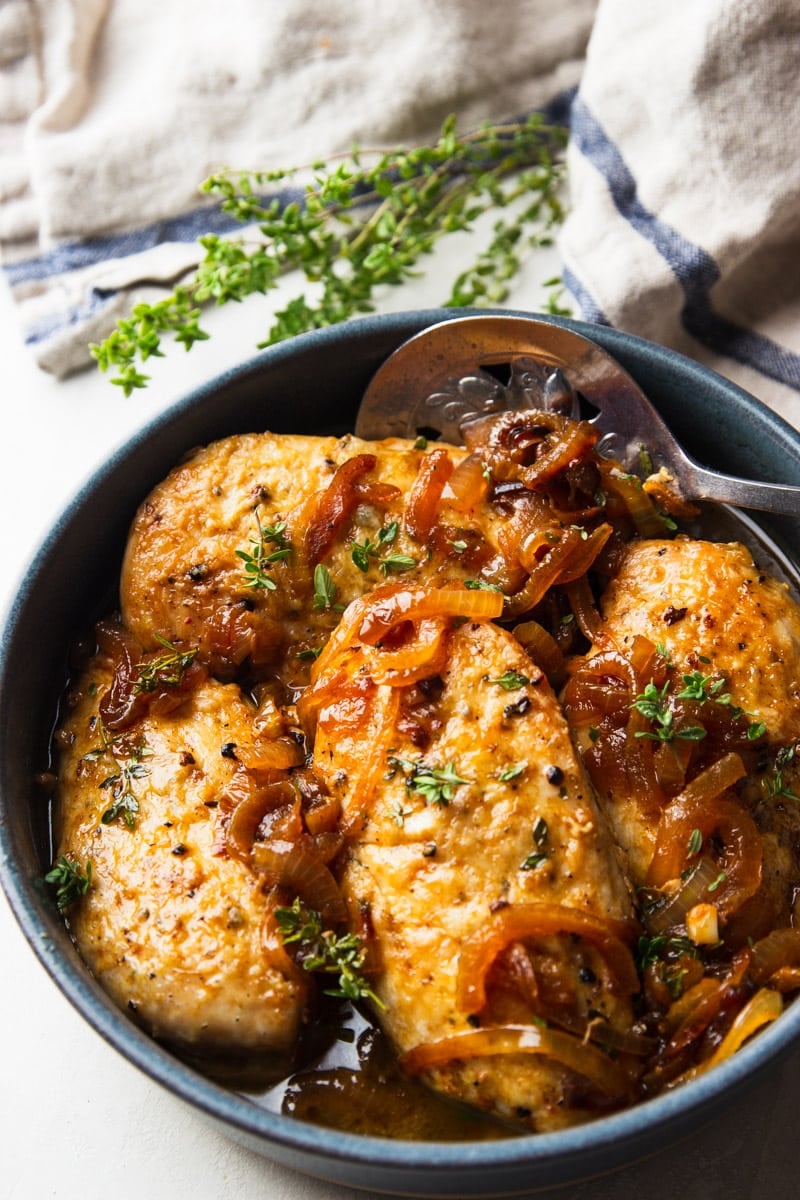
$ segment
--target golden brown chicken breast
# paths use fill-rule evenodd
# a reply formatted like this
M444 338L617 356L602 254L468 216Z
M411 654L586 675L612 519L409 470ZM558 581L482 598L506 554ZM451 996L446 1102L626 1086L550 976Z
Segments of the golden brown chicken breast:
M164 714L143 713L131 727L116 733L105 728L98 711L112 681L110 660L102 653L89 666L58 737L61 744L57 852L80 864L91 861L92 886L70 912L70 927L83 959L117 1003L156 1036L196 1051L292 1052L308 998L309 977L297 969L280 946L265 946L261 936L265 905L261 880L220 844L219 807L238 765L234 748L253 741L252 715L235 686L208 680L197 684L178 709Z
M409 687L373 684L381 672L380 657L359 646L332 648L322 659L310 700L318 714L314 764L342 805L351 838L341 885L353 913L368 926L376 959L375 991L383 1007L378 1016L410 1070L444 1093L538 1130L557 1129L622 1100L628 1085L624 1070L600 1047L631 1027L631 994L638 986L626 940L631 931L632 902L613 846L549 684L508 633L485 623L468 623L443 636L447 652L440 679ZM350 678L331 693L325 672L342 671L342 655Z
M602 597L602 621L589 656L573 661L564 695L565 708L613 831L625 850L632 883L675 891L712 909L721 935L734 945L760 936L792 919L794 891L799 872L800 805L791 786L795 745L800 735L800 609L785 585L760 573L745 546L679 538L630 543L620 571ZM678 925L686 915L685 905L674 912Z
M368 444L350 436L339 439L263 434L232 437L197 451L152 492L134 519L122 573L121 594L124 622L147 648L160 636L183 646L200 647L201 655L218 672L230 674L245 658L257 668L266 664L285 673L295 651L318 646L333 627L341 607L388 575L424 569L429 558L428 534L432 518L413 502L414 485L438 470L440 478L431 495L437 502L448 474L466 452L456 447L426 451L400 439ZM464 571L471 569L471 558L466 539L460 553ZM443 558L457 564L459 551L445 543ZM328 575L321 580L313 574L321 563Z
M595 502L601 476L591 452L595 436L589 425L571 430L565 447L550 427L556 418L528 412L489 430L471 451L438 443L431 447L399 439L368 443L351 436L336 439L264 433L228 438L196 452L151 492L133 522L122 571L121 596L124 623L148 650L162 638L182 648L195 648L214 673L226 678L280 676L285 683L305 682L297 663L319 651L347 604L385 580L401 577L435 585L450 578L500 588L508 597L505 616L514 617L531 610L555 581L576 579L603 549L617 520Z

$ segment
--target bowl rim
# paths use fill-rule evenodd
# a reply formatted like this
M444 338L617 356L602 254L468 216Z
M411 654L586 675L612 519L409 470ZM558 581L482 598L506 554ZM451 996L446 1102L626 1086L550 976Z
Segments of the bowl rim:
M653 1143L654 1128L660 1145L670 1128L696 1114L704 1121L778 1059L800 1036L800 1004L792 1007L731 1058L695 1080L625 1110L559 1132L522 1134L507 1140L480 1142L412 1142L329 1129L259 1107L257 1102L211 1081L126 1019L89 974L78 957L58 954L53 937L54 926L37 884L14 858L5 810L6 798L0 795L0 880L14 915L34 953L70 1003L109 1044L140 1070L192 1107L250 1137L323 1162L361 1163L369 1167L432 1171L552 1165L569 1156L600 1152L612 1141L616 1147ZM269 348L201 383L147 422L113 451L72 497L30 558L31 567L6 611L0 643L0 717L7 686L8 652L37 576L34 564L44 561L67 526L126 457L183 418L188 411L229 383L270 370L273 363L374 331L398 330L398 343L422 326L476 310L426 309L370 316L299 336ZM591 338L602 334L602 342L610 351L632 349L646 353L656 366L678 371L691 385L711 382L772 434L800 467L800 433L764 404L727 379L676 352L623 332L576 321L510 310L482 309L479 313L528 316L563 325Z

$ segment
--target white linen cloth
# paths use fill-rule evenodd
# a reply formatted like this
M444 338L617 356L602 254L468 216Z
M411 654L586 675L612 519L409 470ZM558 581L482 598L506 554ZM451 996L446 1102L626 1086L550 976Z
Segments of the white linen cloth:
M578 96L571 110L571 140L567 159L573 207L559 242L567 281L586 319L606 322L683 352L730 377L800 427L800 138L800 6L796 0L675 0L652 6L632 0L600 0Z
M570 114L569 177L572 209L559 242L576 314L634 332L690 354L740 382L800 425L800 111L800 12L795 0L685 0L654 6L628 0L513 0L492 7L483 0L405 0L402 6L370 0L230 0L223 4L171 0L0 0L0 250L28 341L41 367L62 376L88 363L87 342L100 339L155 284L170 287L197 259L196 235L226 228L220 213L196 191L204 176L224 166L255 168L291 166L360 145L410 143L433 138L447 113L456 112L461 130L539 107Z

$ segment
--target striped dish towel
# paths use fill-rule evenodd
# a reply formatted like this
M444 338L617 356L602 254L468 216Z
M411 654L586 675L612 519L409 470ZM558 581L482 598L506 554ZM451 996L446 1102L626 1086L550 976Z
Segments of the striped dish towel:
M627 330L682 352L728 376L800 427L800 6L796 0L677 0L655 6L634 0L600 0L580 87L572 106L568 167L573 205L560 241L566 281L586 319Z
M197 196L197 183L221 166L284 167L362 145L423 141L435 136L446 114L456 111L461 128L542 107L571 94L569 168L572 209L559 244L577 315L634 332L697 358L737 381L800 426L800 87L800 10L796 0L679 0L664 6L629 0L513 0L489 7L484 0L405 0L402 6L355 0L238 0L204 6L179 0L0 0L0 251L29 345L42 367L61 376L88 364L87 342L100 339L139 300L171 288L197 260L196 236L231 229L229 218ZM517 290L509 302L524 309L526 297Z
M401 5L370 0L228 0L199 5L195 0L0 0L0 250L28 343L42 368L62 376L89 363L87 342L99 340L141 299L156 300L158 285L170 289L198 261L197 235L242 228L198 195L199 183L223 167L264 170L293 167L360 146L389 146L435 139L446 116L455 111L462 131L488 119L537 108L576 87L597 0L514 0L495 6L480 0L404 0Z

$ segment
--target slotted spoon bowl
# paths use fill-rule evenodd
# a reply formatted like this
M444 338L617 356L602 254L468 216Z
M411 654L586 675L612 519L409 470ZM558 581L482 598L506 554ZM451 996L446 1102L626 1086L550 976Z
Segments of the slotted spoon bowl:
M429 326L402 344L375 373L363 397L355 426L357 435L369 440L390 436L415 437L421 433L438 436L451 443L462 443L464 426L478 417L513 408L546 408L579 418L587 405L595 414L588 419L602 435L598 451L619 461L628 470L635 470L644 451L656 469L665 468L683 497L795 516L800 515L800 488L725 475L699 465L681 446L636 382L610 354L588 338L562 326L519 316L477 315L451 319ZM497 376L497 367L511 367L508 387Z

